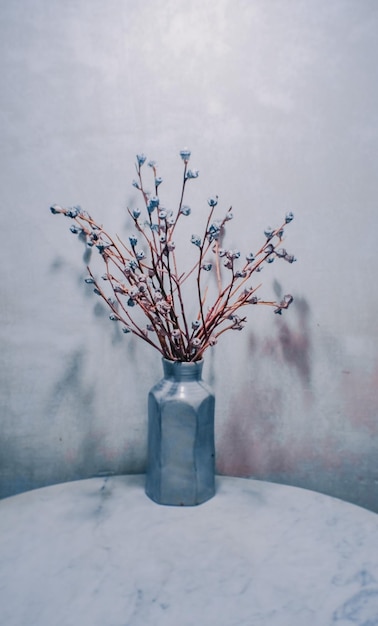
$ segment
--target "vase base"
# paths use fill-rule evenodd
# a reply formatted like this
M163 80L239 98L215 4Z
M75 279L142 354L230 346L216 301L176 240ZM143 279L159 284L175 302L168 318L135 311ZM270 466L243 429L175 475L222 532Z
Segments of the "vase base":
M191 507L198 506L212 499L215 495L215 490L204 497L203 498L190 501L178 498L174 498L168 499L156 497L150 493L146 488L145 493L150 500L159 505L165 506L184 507Z

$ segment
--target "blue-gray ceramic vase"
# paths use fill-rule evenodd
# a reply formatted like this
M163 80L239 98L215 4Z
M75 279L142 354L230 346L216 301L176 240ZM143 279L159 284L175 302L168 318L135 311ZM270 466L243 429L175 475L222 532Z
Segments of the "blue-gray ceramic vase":
M151 389L148 399L148 451L146 485L146 494L155 502L163 505L182 506L191 506L200 504L213 497L215 490L214 414L215 398L210 388L202 380L203 361L189 362L170 361L163 358L164 378Z

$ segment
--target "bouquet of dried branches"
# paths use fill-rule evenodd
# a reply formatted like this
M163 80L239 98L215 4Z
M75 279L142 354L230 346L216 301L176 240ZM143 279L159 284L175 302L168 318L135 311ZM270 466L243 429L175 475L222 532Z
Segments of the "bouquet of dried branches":
M121 323L123 333L133 333L155 348L167 359L175 361L199 361L209 346L215 345L219 337L228 330L241 330L247 318L240 316L240 310L249 305L264 305L272 307L277 315L293 301L292 295L285 295L280 302L261 300L256 293L261 285L251 286L250 281L253 274L258 274L265 263L271 263L276 257L291 263L296 259L282 247L285 226L293 220L293 213L288 213L279 228L267 228L264 233L264 242L256 253L249 252L242 261L240 251L224 248L225 225L233 217L231 207L221 219L215 219L218 197L208 198L209 210L202 237L193 233L190 242L198 251L194 264L184 272L179 271L174 237L178 221L190 215L191 209L183 202L187 183L198 177L198 171L189 168L190 150L184 149L180 153L184 166L180 199L176 211L166 210L160 202L159 189L162 181L154 161L147 162L153 175L154 194L146 190L144 180L145 154L137 155L135 179L132 184L141 194L144 206L144 218L139 210L128 209L135 230L124 243L118 236L113 237L85 211L78 206L66 208L55 205L49 208L53 214L63 214L72 220L71 232L79 236L89 248L97 248L106 269L99 281L89 267L85 282L92 285L95 293L102 298L110 309L110 320ZM206 277L210 272L215 276L211 302ZM195 314L190 318L188 312L193 303L193 292L197 301ZM190 294L190 308L186 298Z

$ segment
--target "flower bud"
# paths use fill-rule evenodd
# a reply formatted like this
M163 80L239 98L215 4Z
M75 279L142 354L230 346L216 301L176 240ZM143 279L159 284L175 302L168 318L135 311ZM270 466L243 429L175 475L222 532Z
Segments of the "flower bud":
M147 209L150 214L154 211L155 208L159 206L159 202L160 202L159 198L156 196L154 196L150 198L147 203Z
M146 156L142 153L143 154L137 154L137 159L139 167L140 166L142 166L146 160Z
M188 163L189 160L191 155L191 151L187 148L186 147L180 151L180 156L182 160L186 163Z
M194 233L191 237L191 242L195 245L199 247L201 246L201 239L198 235L194 235Z
M294 214L292 212L288 212L285 217L285 221L286 223L290 223L294 218Z
M194 170L188 169L186 173L186 179L193 179L198 177L199 176L199 172L198 170Z
M204 262L201 266L202 269L206 271L210 271L212 268L212 263L210 262Z
M188 206L182 206L179 212L185 216L186 216L190 215L191 211L190 207Z
M265 235L267 239L271 239L273 237L274 231L269 225L264 231L264 235Z

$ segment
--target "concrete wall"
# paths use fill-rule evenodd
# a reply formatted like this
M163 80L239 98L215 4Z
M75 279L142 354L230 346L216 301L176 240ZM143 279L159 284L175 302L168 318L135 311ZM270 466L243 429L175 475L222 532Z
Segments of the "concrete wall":
M167 206L176 204L181 172L179 149L188 145L201 176L192 185L188 199L193 209L193 225L205 210L207 196L218 193L223 209L233 204L235 217L228 232L229 246L255 250L267 224L277 225L288 209L296 213L285 244L298 258L296 265L274 263L262 272L264 297L291 292L295 297L293 308L280 318L269 310L251 309L248 326L240 333L230 333L206 356L205 375L217 394L217 460L219 472L287 483L321 491L378 510L378 345L376 258L378 121L377 108L378 3L374 0L198 0L187 2L172 0L13 0L0 5L1 88L0 92L1 328L1 394L0 495L4 497L33 487L110 472L142 472L146 462L146 391L161 377L160 354L119 333L82 279L86 273L83 247L70 232L67 219L48 213L51 203L79 204L125 237L125 207L136 201L133 186L135 153L142 151L159 162Z

